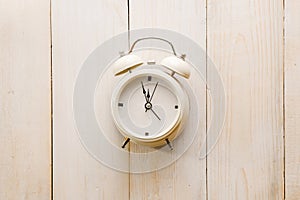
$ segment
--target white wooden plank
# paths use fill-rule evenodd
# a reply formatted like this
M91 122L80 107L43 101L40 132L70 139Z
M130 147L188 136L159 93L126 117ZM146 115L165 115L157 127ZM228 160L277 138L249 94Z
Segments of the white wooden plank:
M222 78L226 89L226 95L227 109L225 126L219 141L207 160L208 172L207 180L208 184L208 199L283 199L283 89L283 8L282 1L274 1L270 0L260 1L208 0L207 37L208 54L219 69ZM210 72L208 67L208 79L210 76Z
M52 9L53 17L53 64L54 96L54 199L128 199L129 195L128 183L129 179L129 175L125 173L121 173L111 169L99 163L84 149L76 132L73 117L72 105L73 89L76 77L82 64L91 52L104 41L115 35L127 30L127 8L126 1L121 1L91 0L87 1L79 0L68 0L64 1L54 0Z
M285 174L286 182L285 180L286 196L286 200L295 200L300 198L300 134L299 136L300 128L300 56L299 54L300 50L300 42L299 38L300 34L300 25L299 23L300 15L299 11L300 7L300 2L296 0L290 1L285 1L285 121L285 159L286 163Z
M12 1L0 1L0 114L0 199L31 199L33 200L50 199L50 140L51 136L50 125L51 121L50 108L50 34L49 18L50 4L49 0L32 0L26 1L12 0Z
M205 199L206 193L206 182L205 169L206 161L198 159L201 141L199 138L180 159L168 167L151 173L143 174L130 174L130 195L131 199ZM189 37L195 41L205 50L205 13L205 0L198 1L196 0L186 0L188 1L172 0L161 1L155 0L150 1L142 0L130 0L130 29L151 28L157 28L168 29L176 31ZM130 148L131 151L144 151L141 147L131 143ZM203 132L198 135L205 134L205 120L200 122L200 129ZM204 104L200 105L205 112L205 95L199 97ZM199 89L205 93L205 85L203 84ZM199 81L191 84L199 85ZM137 165L132 159L131 164ZM150 55L143 54L144 58Z

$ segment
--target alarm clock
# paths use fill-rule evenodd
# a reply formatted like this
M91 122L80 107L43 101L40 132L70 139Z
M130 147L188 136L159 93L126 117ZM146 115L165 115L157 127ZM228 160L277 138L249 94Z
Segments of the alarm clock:
M159 38L141 38L134 43L127 55L122 55L113 65L115 76L122 76L114 88L111 98L111 112L114 123L118 130L126 138L122 146L124 148L130 140L138 144L154 147L158 147L167 144L172 149L171 143L182 131L189 115L189 98L177 76L181 76L188 80L190 73L190 66L185 60L185 56L178 57L173 46L169 41ZM132 53L133 48L136 43L146 39L157 39L165 41L171 45L174 55L166 57L158 64L151 62L144 63L142 59L136 55Z

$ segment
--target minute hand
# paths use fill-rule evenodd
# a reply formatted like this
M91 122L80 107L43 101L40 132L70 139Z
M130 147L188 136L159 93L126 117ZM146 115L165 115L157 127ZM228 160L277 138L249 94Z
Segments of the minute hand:
M152 94L149 100L150 103L153 97L155 92L158 85L158 81L155 86Z

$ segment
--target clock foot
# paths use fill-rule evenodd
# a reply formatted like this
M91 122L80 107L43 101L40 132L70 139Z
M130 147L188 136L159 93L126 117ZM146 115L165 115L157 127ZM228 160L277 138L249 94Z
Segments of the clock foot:
M173 149L173 148L168 138L167 137L166 142L167 144L172 151Z
M122 148L126 148L124 147L129 143L130 139L131 138L126 138L124 142L123 143Z

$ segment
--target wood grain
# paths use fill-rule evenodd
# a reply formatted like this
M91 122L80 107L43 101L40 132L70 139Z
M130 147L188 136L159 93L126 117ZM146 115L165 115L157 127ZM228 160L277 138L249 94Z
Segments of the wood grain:
M50 148L50 128L51 119L50 102L50 18L49 14L50 8L50 2L47 0L33 0L25 1L14 0L10 1L0 1L0 113L0 199L30 199L35 200L50 199Z
M300 50L300 25L299 21L300 15L299 11L300 7L300 2L296 0L290 1L285 1L285 156L286 165L285 172L285 176L286 200L295 200L300 198L300 134L299 136L300 128L300 58L299 54Z
M283 170L283 48L283 1L272 0L260 1L208 0L207 35L207 52L218 68L226 90L226 101L227 109L225 126L217 146L208 157L207 164L208 199L283 199ZM208 67L208 79L210 76L210 71Z
M86 150L81 143L75 127L72 108L73 89L77 75L81 66L90 53L103 42L115 35L127 30L127 6L125 1L91 0L86 1L80 0L69 0L63 1L57 0L53 0L52 13L53 11L53 60L54 118L54 141L53 145L54 149L54 200L77 199L123 199L125 200L129 198L128 174L115 171L97 162Z
M154 199L205 199L206 195L206 178L205 173L206 161L197 159L200 151L201 141L199 138L180 159L171 165L161 170L145 174L130 174L130 199ZM143 0L130 0L130 29L151 28L161 28L176 31L189 37L198 43L201 47L205 49L205 12L205 1L189 0L185 1L175 0L158 1L158 0L149 1ZM142 148L131 143L130 150L135 152L142 151ZM206 121L200 121L200 130L205 134ZM200 105L205 112L205 95L199 98L204 104ZM199 88L205 93L205 83ZM147 55L143 54L143 58L147 59ZM199 85L199 81L191 84ZM136 164L131 159L131 165Z
M84 149L76 132L72 108L73 87L81 65L90 53L104 41L119 33L127 31L127 1L107 0L50 0L2 0L0 4L0 162L0 199L51 199L51 145L54 149L54 178L53 187L55 200L66 199L200 199L280 199L297 200L300 196L300 103L300 39L300 2L296 0L254 0L250 1L242 0L167 0L161 1L129 0L130 29L145 28L160 28L173 30L188 36L199 44L204 50L207 46L208 55L217 66L224 83L226 91L226 122L218 143L206 160L199 160L198 156L201 146L201 139L197 140L181 158L170 166L152 173L142 174L134 174L120 173L106 167L98 162ZM51 144L51 39L53 46L52 52L53 62L53 128L54 140ZM209 97L201 96L201 101L206 102L207 110L206 117L210 118L211 106ZM145 149L131 143L130 151L145 151ZM203 121L200 126L203 131L210 125ZM212 77L208 65L207 78ZM49 24L52 13L52 32ZM156 56L156 54L140 54L144 56ZM204 85L199 89L206 91Z

